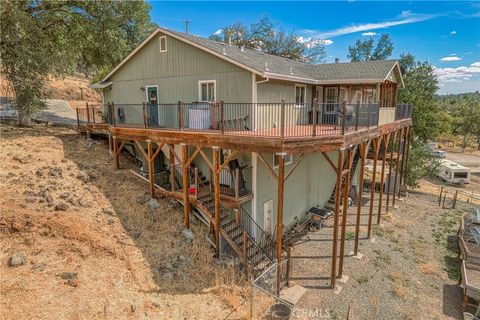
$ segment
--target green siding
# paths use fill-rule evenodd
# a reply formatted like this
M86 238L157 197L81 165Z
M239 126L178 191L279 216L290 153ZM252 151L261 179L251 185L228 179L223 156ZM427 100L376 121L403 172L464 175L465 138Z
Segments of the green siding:
M216 99L233 102L250 102L252 98L252 77L250 72L223 60L213 55L177 39L167 36L167 52L160 53L159 48L159 39L160 35L153 38L113 75L109 80L113 82L112 87L104 90L105 101L120 104L140 104L147 99L144 91L140 89L148 85L158 85L158 103L170 103L182 100L187 103L198 101L198 80L216 80Z
M327 202L334 188L336 180L335 173L320 153L305 154L305 157L285 183L284 200L284 209L283 224L286 226L293 222L296 216L300 221L311 207L318 206L323 207ZM268 170L260 160L257 163L257 191L256 198L257 222L263 229L264 221L263 205L265 201L273 200L273 216L272 223L274 227L276 223L277 201L277 181L269 174ZM285 166L285 173L289 172L299 155L294 155L292 163ZM273 159L273 154L263 154L264 158L272 165ZM336 162L338 153L332 151L329 155L332 161ZM277 173L279 169L274 169Z

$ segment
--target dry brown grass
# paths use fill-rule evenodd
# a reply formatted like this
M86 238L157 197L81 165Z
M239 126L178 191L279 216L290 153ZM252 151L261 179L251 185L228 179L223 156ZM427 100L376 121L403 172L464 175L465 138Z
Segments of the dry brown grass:
M93 319L98 318L121 319L155 318L164 319L217 319L225 316L244 299L243 284L235 276L234 270L215 263L212 251L204 238L206 230L201 224L193 225L194 240L189 244L182 235L182 210L167 199L159 199L160 207L154 210L136 202L135 198L147 189L147 184L124 170L114 171L105 142L94 142L89 148L78 134L68 129L39 127L22 129L0 126L2 139L0 143L0 205L1 209L0 230L0 307L3 319L37 318L46 319ZM57 204L62 193L69 192L69 197L65 201L69 206L66 211L56 211L37 195L42 190L46 190ZM15 268L7 267L7 259L18 250L27 255L27 265ZM57 275L63 272L78 272L78 286L72 286ZM121 165L123 169L131 169L134 165L122 156ZM51 168L61 169L62 175L55 178L48 173ZM82 181L81 174L92 178L86 182ZM164 277L169 269L171 277Z
M417 267L419 271L425 274L429 275L433 275L441 278L443 274L441 270L439 270L439 266L435 263L431 261L424 263L418 265Z

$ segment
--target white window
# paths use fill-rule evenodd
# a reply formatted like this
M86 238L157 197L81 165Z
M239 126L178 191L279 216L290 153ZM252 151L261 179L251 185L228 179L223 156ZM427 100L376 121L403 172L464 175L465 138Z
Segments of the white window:
M216 101L216 81L214 80L207 80L205 81L199 81L199 101L206 102Z
M273 166L274 168L278 168L279 162L279 156L275 154L273 156ZM292 162L292 154L286 154L285 157L285 165L291 164Z
M297 107L302 107L305 105L306 95L306 86L304 85L295 85L295 103Z
M166 36L163 36L159 37L160 48L160 52L166 52L167 50L167 38Z

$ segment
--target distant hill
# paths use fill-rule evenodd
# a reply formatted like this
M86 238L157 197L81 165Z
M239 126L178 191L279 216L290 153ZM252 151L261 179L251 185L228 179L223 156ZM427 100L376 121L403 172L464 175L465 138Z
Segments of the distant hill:
M478 90L477 92L473 92L456 94L440 95L436 95L436 99L440 109L449 112L455 111L459 106L459 104L463 99L468 98L475 98L479 99L480 97L480 93Z

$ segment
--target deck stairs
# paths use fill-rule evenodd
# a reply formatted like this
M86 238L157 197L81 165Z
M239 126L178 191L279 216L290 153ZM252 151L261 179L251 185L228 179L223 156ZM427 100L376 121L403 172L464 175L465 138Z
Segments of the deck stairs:
M350 177L350 183L351 183L355 173L358 164L360 159L360 154L359 150L357 150L352 161L352 165L349 173ZM335 201L336 185L335 185L330 198L327 203L326 207L327 209L334 210L335 205ZM358 198L358 196L357 191L352 188L350 188L350 198L355 202ZM341 182L342 186L345 181L346 176L344 175L343 174ZM345 162L344 165L345 167Z
M246 266L252 276L258 276L275 261L275 244L273 240L265 231L261 230L258 226L242 207L237 211L220 206L220 231L222 236L239 258L243 259ZM196 209L213 224L214 222L214 198L212 194L202 194L198 199ZM256 233L254 238L252 234L254 229Z

